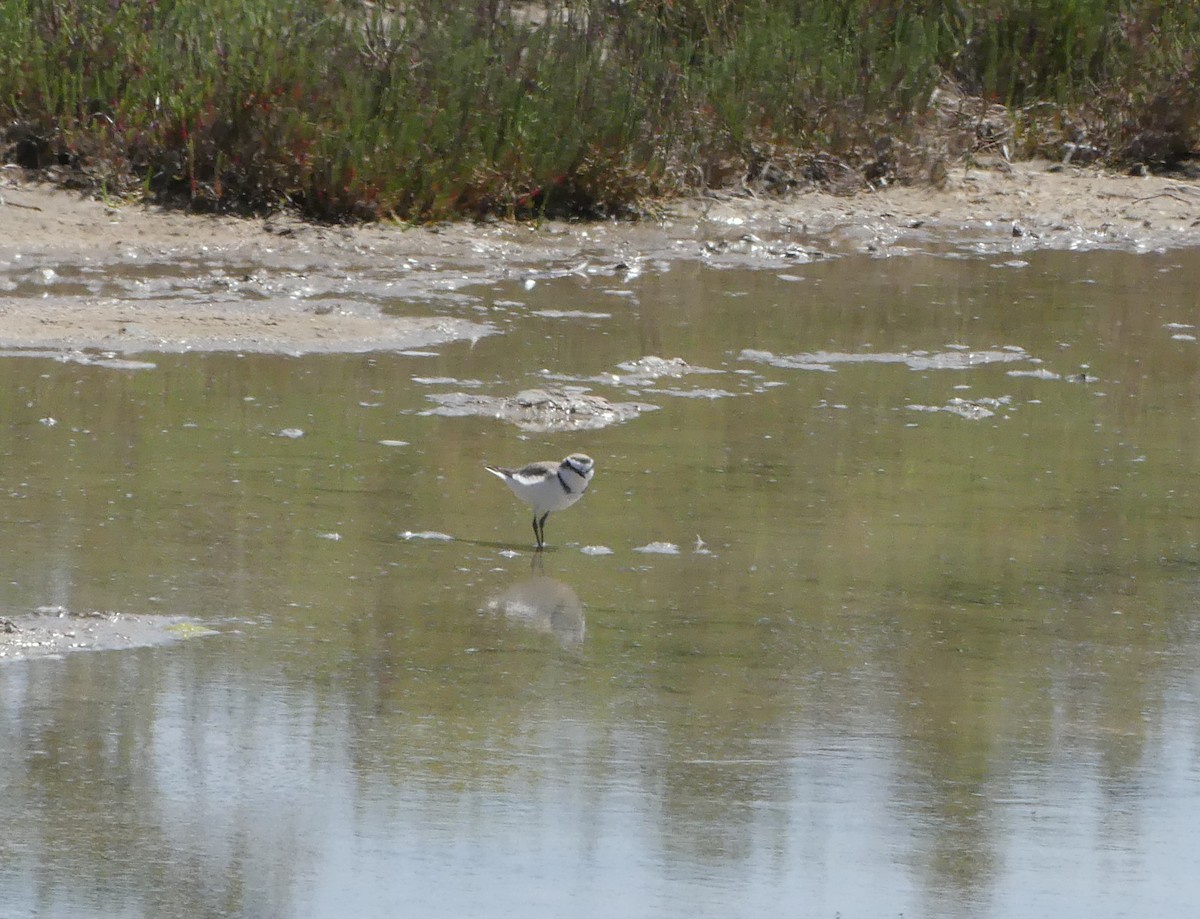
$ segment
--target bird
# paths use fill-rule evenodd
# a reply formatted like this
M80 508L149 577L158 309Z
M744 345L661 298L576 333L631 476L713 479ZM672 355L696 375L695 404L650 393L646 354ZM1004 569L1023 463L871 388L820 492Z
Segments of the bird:
M537 550L541 551L545 546L544 529L546 520L551 512L565 510L581 498L593 478L595 462L589 455L574 452L558 463L551 461L534 462L519 469L512 469L483 464L486 470L504 481L513 493L533 508L533 526Z

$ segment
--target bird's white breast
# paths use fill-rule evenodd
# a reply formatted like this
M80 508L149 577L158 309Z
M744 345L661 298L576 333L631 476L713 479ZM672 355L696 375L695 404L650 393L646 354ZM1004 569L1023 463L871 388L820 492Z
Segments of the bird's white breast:
M545 473L533 474L524 471L514 474L506 480L511 490L521 499L532 506L537 514L558 511L568 508L580 499L587 487L589 480L571 472L564 472L561 481L559 477L558 467Z

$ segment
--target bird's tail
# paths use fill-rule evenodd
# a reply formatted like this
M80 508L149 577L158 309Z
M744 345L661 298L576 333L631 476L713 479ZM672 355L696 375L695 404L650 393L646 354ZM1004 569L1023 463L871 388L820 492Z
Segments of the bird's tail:
M491 473L502 479L509 479L510 473L508 470L485 463L484 468Z

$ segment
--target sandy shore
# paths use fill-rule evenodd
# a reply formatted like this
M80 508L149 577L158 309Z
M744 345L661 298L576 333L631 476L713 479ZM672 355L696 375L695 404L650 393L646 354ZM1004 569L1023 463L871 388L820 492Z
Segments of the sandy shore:
M899 187L843 198L808 189L780 199L716 195L668 203L657 217L636 223L464 223L422 228L383 225L352 227L315 226L283 215L265 220L196 215L133 204L116 205L36 183L10 167L0 177L0 347L57 350L96 349L123 353L227 349L286 352L400 350L488 333L474 324L388 316L356 293L353 281L370 275L393 296L419 299L448 295L464 285L502 278L580 271L615 273L636 261L689 259L762 267L857 253L888 256L945 247L1004 252L1044 248L1108 248L1143 251L1200 245L1200 183L1176 178L1126 176L1042 163L996 164L989 168L956 169L942 189ZM52 283L40 292L28 279L57 278L83 266L94 274L147 271L146 265L178 272L190 265L224 265L225 296L176 297L80 291L60 295ZM286 290L253 283L255 272L301 279L306 283ZM239 296L237 272L245 269L247 286Z

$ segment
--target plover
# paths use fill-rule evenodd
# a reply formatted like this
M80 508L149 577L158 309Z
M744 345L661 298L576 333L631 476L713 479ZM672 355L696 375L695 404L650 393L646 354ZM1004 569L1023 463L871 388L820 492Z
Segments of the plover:
M544 530L545 522L550 513L568 508L581 498L593 477L594 461L586 454L576 453L568 456L559 463L548 461L536 462L519 469L509 469L485 464L485 469L503 480L516 496L533 507L533 526L538 550L544 549Z

